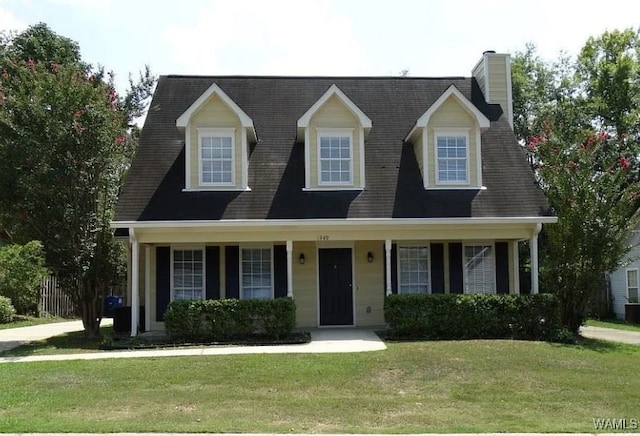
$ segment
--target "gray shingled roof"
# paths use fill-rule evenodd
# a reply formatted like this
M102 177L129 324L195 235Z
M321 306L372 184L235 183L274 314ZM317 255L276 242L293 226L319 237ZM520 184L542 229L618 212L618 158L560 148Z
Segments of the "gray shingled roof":
M121 192L115 221L251 219L475 217L500 217L545 216L550 214L546 200L535 184L532 173L499 106L486 104L474 78L306 77L223 77L161 76L141 135L139 147ZM176 119L214 82L253 119L259 141L249 152L249 192L184 192L184 134L176 128ZM482 136L483 190L424 190L420 173L412 145L402 142L417 120L452 83L491 120L491 126ZM372 121L373 126L365 145L366 190L362 191L304 192L304 147L296 141L296 122L334 82Z

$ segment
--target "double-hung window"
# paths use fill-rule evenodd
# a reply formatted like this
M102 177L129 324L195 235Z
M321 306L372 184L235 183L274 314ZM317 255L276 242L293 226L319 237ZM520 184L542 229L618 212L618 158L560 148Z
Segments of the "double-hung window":
M636 303L640 302L639 297L640 297L639 290L639 284L638 269L627 269L626 272L627 298L629 303Z
M438 184L465 184L469 182L468 166L469 164L468 133L461 131L441 131L436 133L436 175Z
M332 185L349 185L353 183L352 170L353 172L353 148L352 143L353 136L352 132L347 130L343 131L335 130L337 131L320 131L318 137L318 144L319 184Z
M200 181L202 185L234 185L234 129L198 129L199 139Z
M204 261L203 250L199 249L175 249L173 252L173 300L194 300L203 299L204 293L203 266Z
M481 293L490 294L495 293L495 265L493 251L493 246L490 244L479 244L475 245L464 245L464 279L465 293Z
M399 278L399 293L404 294L429 293L429 250L427 246L401 246L398 248Z
M246 299L270 299L272 296L273 283L272 266L272 252L271 248L242 248L241 252L242 284L242 291L241 298Z

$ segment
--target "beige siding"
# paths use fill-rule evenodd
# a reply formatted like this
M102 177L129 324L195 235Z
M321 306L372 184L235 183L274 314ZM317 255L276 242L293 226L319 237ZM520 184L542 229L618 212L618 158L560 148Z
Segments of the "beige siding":
M384 241L367 241L355 243L355 284L356 288L354 305L356 305L355 310L356 316L355 320L357 326L379 326L384 325L384 297L385 293L384 284L385 257L384 246ZM372 252L374 256L374 261L370 264L367 259L368 252Z
M309 125L309 141L310 183L311 187L318 187L319 183L318 164L318 129L327 128L338 128L353 129L353 140L352 144L353 156L353 165L352 174L353 186L361 186L360 173L360 153L359 144L361 127L358 120L355 116L342 102L339 98L334 95L326 101L324 105L318 109L311 119Z
M293 258L293 293L297 309L297 326L300 328L307 328L316 327L318 318L317 309L318 305L316 253L316 246L314 242L296 242L294 245ZM305 264L301 265L297 260L302 252L305 256Z
M478 127L474 119L456 98L452 96L439 107L430 118L427 128L428 136L428 144L427 148L428 158L428 170L429 186L436 186L436 161L435 129L451 129L468 128L469 177L470 186L477 186L478 184L476 145L476 135ZM447 185L438 184L441 187Z
M233 110L226 105L220 97L213 95L192 117L189 124L190 144L191 184L192 188L199 188L199 157L198 128L235 128L235 188L242 188L242 130L240 120Z
M492 103L497 103L501 105L504 112L508 111L507 102L507 67L506 63L508 58L504 56L488 56L487 61L490 74L489 75L489 94L486 99Z

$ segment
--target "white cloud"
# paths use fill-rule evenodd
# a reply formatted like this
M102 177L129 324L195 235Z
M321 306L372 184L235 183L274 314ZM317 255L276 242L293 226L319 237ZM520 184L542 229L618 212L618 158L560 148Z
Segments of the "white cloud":
M21 31L25 29L28 25L18 19L14 14L4 8L0 7L0 31Z
M194 20L193 26L170 27L163 33L163 40L168 45L170 59L184 69L174 73L209 74L336 75L362 74L367 68L367 59L362 48L355 39L349 17L336 12L333 3L321 0L300 1L288 0L256 1L242 0L233 2L215 1Z

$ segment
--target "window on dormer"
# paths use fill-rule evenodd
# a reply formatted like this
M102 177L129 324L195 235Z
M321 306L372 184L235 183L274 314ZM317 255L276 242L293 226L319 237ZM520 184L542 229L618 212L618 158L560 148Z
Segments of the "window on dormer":
M437 153L436 166L437 184L462 184L469 183L469 172L468 167L469 163L468 142L468 135L453 132L447 133L436 133L436 153Z
M320 133L318 142L319 146L319 154L320 184L335 185L349 185L353 183L352 171L353 165L352 133L331 132L333 133Z
M235 165L234 158L234 129L199 129L199 139L200 183L203 185L234 185L234 169Z

